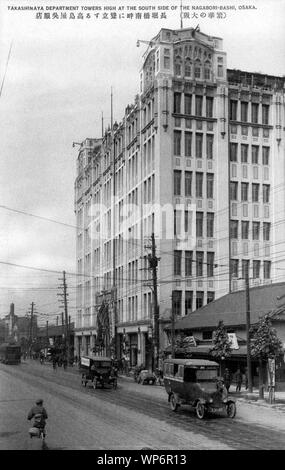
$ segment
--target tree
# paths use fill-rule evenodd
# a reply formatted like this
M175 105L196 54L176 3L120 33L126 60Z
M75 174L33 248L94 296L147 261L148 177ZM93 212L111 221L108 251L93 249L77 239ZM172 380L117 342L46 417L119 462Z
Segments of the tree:
M191 350L191 346L193 346L193 342L191 341L191 337L187 336L183 334L178 334L175 340L174 351L175 355L177 354L181 354L186 358L190 358L192 355Z
M214 331L213 336L213 348L210 349L210 353L212 356L220 361L223 360L231 355L231 343L228 337L227 331L225 326L224 325L223 321L219 321L217 329Z
M281 340L278 338L276 330L272 326L270 315L267 314L261 318L257 324L251 328L251 355L254 357L259 359L259 394L260 398L263 398L263 391L262 368L263 362L269 362L269 359L274 359L278 356L283 353L283 348ZM272 392L272 375L270 372L270 392ZM272 393L270 393L270 403L273 400Z

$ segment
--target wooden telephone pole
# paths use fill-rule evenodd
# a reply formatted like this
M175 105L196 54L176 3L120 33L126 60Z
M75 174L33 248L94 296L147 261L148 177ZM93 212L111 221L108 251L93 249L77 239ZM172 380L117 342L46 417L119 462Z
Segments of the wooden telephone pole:
M154 370L158 368L159 344L159 310L157 288L157 267L159 259L156 255L156 251L155 238L154 233L152 233L151 238L151 254L148 255L149 268L152 272L153 290L153 297L154 313L153 311L154 319L154 333L153 337L154 341L154 347L153 366Z

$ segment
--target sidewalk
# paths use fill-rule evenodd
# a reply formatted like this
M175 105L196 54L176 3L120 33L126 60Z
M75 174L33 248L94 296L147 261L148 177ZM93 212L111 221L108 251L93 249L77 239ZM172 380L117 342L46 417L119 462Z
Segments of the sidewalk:
M275 402L271 404L269 402L269 393L265 391L264 394L264 399L259 399L259 390L255 388L251 394L245 389L240 392L235 392L233 385L230 390L230 396L241 402L245 402L252 405L266 407L266 408L281 411L285 413L285 391L279 391L275 392ZM134 379L132 374L128 376L121 374L119 374L118 378L127 381L134 383ZM155 385L153 386L144 386L151 390L158 388L161 389L165 394L164 386Z

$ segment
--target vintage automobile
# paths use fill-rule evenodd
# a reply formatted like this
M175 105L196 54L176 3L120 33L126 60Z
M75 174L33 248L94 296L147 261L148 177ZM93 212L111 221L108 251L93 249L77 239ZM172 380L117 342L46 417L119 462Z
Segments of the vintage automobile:
M219 365L213 361L198 359L168 359L164 361L164 384L172 410L177 411L178 407L183 404L190 405L195 408L197 417L202 420L208 412L225 411L230 418L234 418L236 414L236 405L234 400L228 397L228 393L223 383L223 379L218 376L218 369Z
M137 383L144 385L150 385L148 384L154 385L156 382L156 377L154 373L148 370L144 369L145 370L141 370L137 378Z
M84 356L86 357L81 357L80 365L81 379L81 384L86 387L89 381L95 390L99 384L103 388L106 386L110 386L115 389L117 388L117 377L112 362L111 358L100 356L88 357Z

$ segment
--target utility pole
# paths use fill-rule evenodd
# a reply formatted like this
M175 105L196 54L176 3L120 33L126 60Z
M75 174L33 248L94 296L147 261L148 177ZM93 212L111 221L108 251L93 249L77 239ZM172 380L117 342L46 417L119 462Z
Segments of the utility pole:
M153 290L153 294L154 300L153 298L154 312L154 349L153 366L154 370L158 368L158 364L159 342L159 308L158 304L157 285L157 267L159 259L156 255L156 251L155 238L154 233L152 233L151 238L151 254L148 254L149 268L152 272Z
M60 279L63 283L61 287L60 288L64 291L61 293L57 294L58 296L63 297L64 317L64 323L62 322L62 326L66 325L65 326L64 332L65 336L65 342L64 340L65 346L65 354L67 354L67 359L69 364L70 354L69 334L68 327L68 301L67 296L68 298L66 279L66 273L67 272L63 271L63 277L64 278ZM63 321L63 313L62 315L62 319Z
M46 331L47 341L49 342L48 338L49 338L48 323L48 319L46 322Z
M171 354L172 358L175 358L175 315L173 307L172 306L171 319Z
M249 393L252 393L252 384L251 365L251 361L250 340L250 301L249 280L249 266L247 266L245 276L246 298L246 326L247 348L247 367L248 385L248 389Z
M33 340L33 324L34 308L34 302L32 302L31 305L31 315L30 332L30 358L31 356Z

